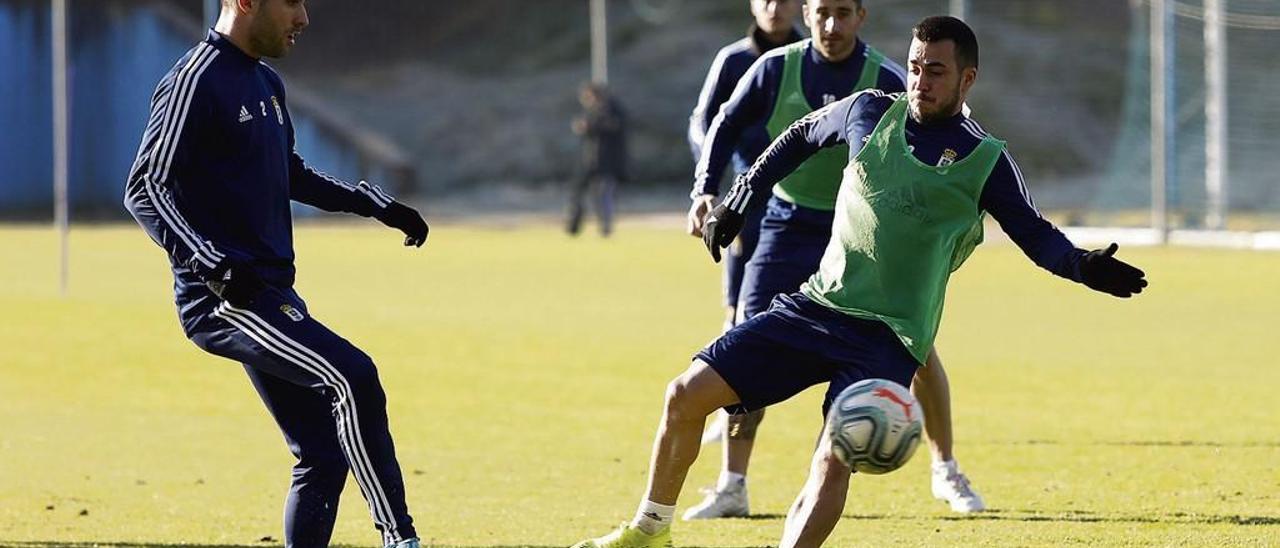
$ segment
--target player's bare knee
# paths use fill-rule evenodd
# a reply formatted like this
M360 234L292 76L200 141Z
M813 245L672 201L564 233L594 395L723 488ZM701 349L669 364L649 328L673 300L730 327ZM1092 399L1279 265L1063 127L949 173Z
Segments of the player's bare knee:
M667 384L665 395L665 406L666 416L668 420L687 420L689 413L689 394L690 390L683 376L674 379Z
M685 374L674 379L667 385L666 396L666 416L669 421L697 420L705 417L711 411L700 405L701 395L698 389L689 382L689 376Z

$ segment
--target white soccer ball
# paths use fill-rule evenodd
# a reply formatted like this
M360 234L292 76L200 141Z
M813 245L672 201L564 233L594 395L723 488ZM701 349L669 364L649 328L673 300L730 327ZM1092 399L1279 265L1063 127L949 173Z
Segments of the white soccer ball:
M867 379L845 388L834 400L827 415L826 432L830 439L834 455L842 462L858 472L870 474L883 474L898 469L910 459L919 444L923 427L921 410L917 401L907 389L896 383L882 379Z

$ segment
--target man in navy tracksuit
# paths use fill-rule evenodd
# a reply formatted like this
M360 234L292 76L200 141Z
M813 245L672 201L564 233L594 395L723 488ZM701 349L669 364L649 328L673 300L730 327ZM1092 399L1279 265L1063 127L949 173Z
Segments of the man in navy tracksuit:
M688 137L695 164L700 160L707 133L713 121L739 82L759 56L770 50L799 41L803 38L796 30L794 21L800 10L801 0L751 0L751 12L755 21L748 31L747 36L722 48L715 57L689 120ZM739 236L737 244L725 256L723 288L726 311L725 330L733 326L746 262L751 257L757 240L759 223L764 211L764 199L749 209L747 224ZM736 174L744 173L771 141L762 122L743 131L732 150L732 166ZM696 216L691 213L688 221L688 231L695 235L694 226L701 221L701 212Z
M406 233L405 245L422 246L429 229L418 213L365 182L354 186L328 177L308 167L294 149L294 134L281 78L259 58L284 56L308 22L304 3L298 0L225 0L216 29L186 54L160 82L153 97L151 115L126 187L125 205L149 236L168 252L175 279L176 301L184 333L204 351L240 362L285 435L288 446L297 459L285 512L285 539L288 546L327 546L333 529L339 498L349 470L354 476L386 546L417 547L419 542L405 503L404 485L388 427L385 398L374 364L366 354L310 316L307 307L295 291L290 203L292 199L330 211L344 211L375 218Z

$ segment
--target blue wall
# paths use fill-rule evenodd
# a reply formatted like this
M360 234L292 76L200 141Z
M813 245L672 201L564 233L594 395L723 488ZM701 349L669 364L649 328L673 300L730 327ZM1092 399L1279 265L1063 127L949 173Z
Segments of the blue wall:
M199 37L180 30L146 6L124 1L68 2L72 8L69 24L71 37L69 74L71 135L70 140L69 192L74 215L104 218L125 216L121 203L125 178L134 158L147 118L150 98L156 83ZM52 210L52 131L50 17L48 2L0 2L0 80L0 218L48 218ZM358 154L318 129L303 112L293 109L299 151L311 164L338 177L355 177L360 171Z
M52 164L50 78L49 12L29 5L5 6L0 7L0 44L0 210L22 207L27 208L35 206L41 198L47 203L51 197Z

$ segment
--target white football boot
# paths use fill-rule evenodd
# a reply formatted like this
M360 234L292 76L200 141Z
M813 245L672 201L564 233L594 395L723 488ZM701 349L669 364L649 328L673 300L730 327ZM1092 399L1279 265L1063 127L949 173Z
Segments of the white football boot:
M392 544L388 544L385 548L421 548L420 538L415 537L414 538L406 539Z
M707 495L702 502L686 510L682 517L685 521L705 519L740 517L745 517L749 515L749 507L747 487L742 482L722 489L701 489Z
M985 510L986 506L980 495L974 491L967 478L959 469L954 460L946 463L933 463L932 468L932 479L931 483L933 496L948 503L952 511L962 513L980 512Z

